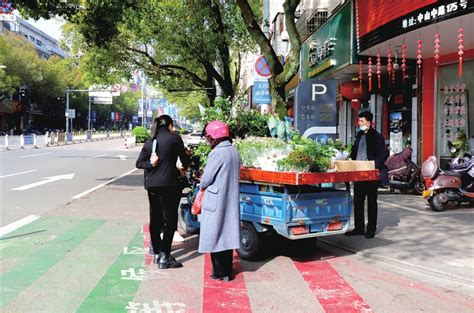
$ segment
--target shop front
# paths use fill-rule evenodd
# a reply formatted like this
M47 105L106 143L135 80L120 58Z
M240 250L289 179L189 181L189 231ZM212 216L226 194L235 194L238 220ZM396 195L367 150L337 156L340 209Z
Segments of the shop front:
M474 109L469 110L469 90L473 90L474 74L474 35L470 30L474 29L474 2L465 0L454 0L397 1L395 10L393 1L385 0L375 1L355 0L356 32L356 41L357 53L361 56L373 57L380 53L382 66L373 68L372 79L375 86L379 84L377 71L381 71L382 85L380 95L383 106L387 106L387 133L392 151L400 151L406 144L411 144L417 161L421 162L432 155L444 158L451 157L452 142L464 133L471 142L471 151L474 138ZM389 80L395 75L394 85Z

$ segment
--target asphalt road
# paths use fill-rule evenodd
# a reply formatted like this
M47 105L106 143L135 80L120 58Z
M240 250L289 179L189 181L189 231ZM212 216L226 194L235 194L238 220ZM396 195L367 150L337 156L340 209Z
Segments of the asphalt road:
M32 149L0 152L1 164L0 182L1 186L1 215L0 226L6 225L30 215L40 215L68 203L76 196L94 187L130 171L135 168L135 161L139 152L139 147L131 149L124 149L123 139L115 140L95 142L39 149Z

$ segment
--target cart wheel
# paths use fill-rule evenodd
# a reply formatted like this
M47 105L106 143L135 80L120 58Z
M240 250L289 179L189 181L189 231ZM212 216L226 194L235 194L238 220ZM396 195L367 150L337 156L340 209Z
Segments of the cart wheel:
M393 194L395 190L393 189L395 188L390 187L390 194Z
M237 252L240 258L244 260L254 260L258 258L260 250L261 244L261 236L257 232L252 224L247 222L243 222L241 226L241 242L240 247Z

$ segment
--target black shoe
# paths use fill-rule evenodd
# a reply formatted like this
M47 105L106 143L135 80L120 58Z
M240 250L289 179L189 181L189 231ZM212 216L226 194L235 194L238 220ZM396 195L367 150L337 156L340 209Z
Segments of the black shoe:
M230 276L226 276L220 277L216 276L213 274L212 273L211 278L214 280L222 281L227 282L229 282L234 279Z
M375 232L369 231L368 230L365 234L365 236L367 239L371 239L375 237Z
M158 268L161 269L175 268L179 268L183 267L182 263L179 262L175 259L169 256L167 256L164 254L160 254L160 257L158 263Z
M353 236L360 235L364 235L365 232L362 230L355 229L351 231L345 233L346 236Z

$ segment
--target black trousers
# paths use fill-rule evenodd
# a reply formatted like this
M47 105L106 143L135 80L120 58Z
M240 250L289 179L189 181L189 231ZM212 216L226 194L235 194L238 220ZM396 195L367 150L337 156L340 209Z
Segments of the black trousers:
M355 229L363 231L365 228L365 221L364 214L365 200L367 197L368 207L368 218L367 231L374 232L375 234L377 223L378 208L377 204L378 188L379 181L370 181L368 182L358 182L354 183L354 209Z
M171 247L174 234L177 229L178 215L178 209L181 193L176 186L168 186L164 187L149 187L147 188L150 207L150 231L151 243L155 254L162 252L166 253L169 257L171 251ZM160 235L163 230L163 241L160 236Z
M232 276L233 272L232 266L233 262L233 250L226 250L221 252L211 253L211 257L213 269L213 275L217 277L219 277Z

